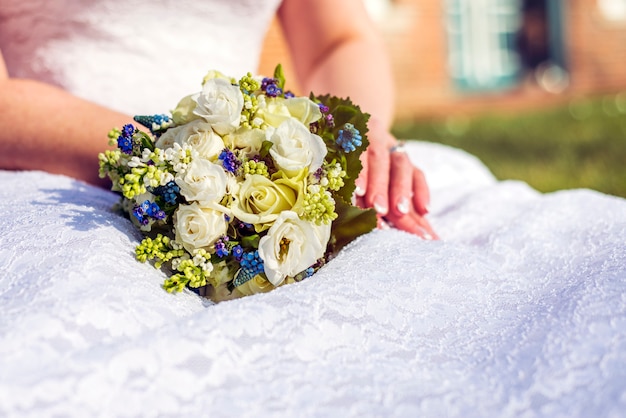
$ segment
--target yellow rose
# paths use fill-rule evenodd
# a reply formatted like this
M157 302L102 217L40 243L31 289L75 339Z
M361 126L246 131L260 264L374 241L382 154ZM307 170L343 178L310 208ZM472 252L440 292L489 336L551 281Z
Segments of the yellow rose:
M275 288L263 275L256 275L255 277L243 284L235 288L235 291L238 291L241 295L246 296L259 293L265 293L270 291Z
M308 170L304 169L299 172L297 176L291 178L280 171L269 179L261 175L249 175L241 185L236 197L231 207L233 215L243 222L254 225L256 231L260 232L269 228L281 212L288 210L300 213L304 196L303 191L306 186L305 181Z
M296 177L288 177L281 171L273 175L271 179L257 174L249 175L241 185L233 202L231 208L233 215L241 221L254 225L254 229L258 232L264 231L272 225L281 212L288 210L300 213L304 197L303 192L306 186L305 181L307 173L306 169L300 171Z

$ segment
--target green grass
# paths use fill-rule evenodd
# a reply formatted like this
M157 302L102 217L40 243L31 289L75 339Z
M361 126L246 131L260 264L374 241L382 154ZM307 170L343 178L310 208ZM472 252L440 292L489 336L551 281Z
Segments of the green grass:
M444 120L426 120L397 124L393 132L400 138L411 138L442 143L466 150L481 159L499 179L516 179L525 181L538 190L545 192L575 188L588 188L614 195L626 197L626 92L590 99L579 99L561 107L512 115L486 115L470 118L459 116L452 116Z

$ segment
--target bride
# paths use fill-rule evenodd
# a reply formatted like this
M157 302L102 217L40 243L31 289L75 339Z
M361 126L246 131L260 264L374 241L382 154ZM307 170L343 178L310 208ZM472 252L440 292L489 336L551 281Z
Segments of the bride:
M388 130L393 120L393 87L386 55L359 0L158 0L90 1L4 0L0 6L0 254L3 268L0 289L0 416L197 416L443 416L617 416L626 406L626 248L626 201L585 189L542 195L520 182L498 182L476 158L447 147L415 141L402 148ZM117 199L97 176L97 154L107 147L107 131L133 121L130 115L164 113L184 95L199 90L198 82L210 68L236 77L256 69L264 33L276 13L287 37L301 90L349 96L372 116L369 147L359 181L358 202L379 212L381 226L392 223L397 229L373 231L352 244L308 281L214 306L190 293L172 296L161 290L162 273L134 260L133 249L140 238L129 222L109 211Z

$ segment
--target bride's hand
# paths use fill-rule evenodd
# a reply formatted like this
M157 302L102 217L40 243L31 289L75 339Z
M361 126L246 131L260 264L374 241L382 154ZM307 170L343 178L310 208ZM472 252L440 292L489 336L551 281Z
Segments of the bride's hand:
M363 168L357 181L357 204L362 207L374 208L378 214L379 227L387 223L397 228L417 235L426 239L438 239L436 234L424 216L428 213L429 193L423 172L411 163L401 144L385 129L374 122L370 122L368 135L370 139L370 144L367 150L361 156Z

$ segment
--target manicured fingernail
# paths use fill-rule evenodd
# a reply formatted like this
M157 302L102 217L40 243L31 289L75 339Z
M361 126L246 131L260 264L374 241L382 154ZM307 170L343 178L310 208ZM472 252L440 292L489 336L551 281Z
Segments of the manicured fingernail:
M428 240L432 240L434 239L433 236L426 232L425 232L423 236L423 239Z
M374 201L373 205L376 212L381 215L386 215L388 212L388 208L386 202L386 201L382 196L378 195L374 200Z
M361 187L361 186L357 184L356 186L355 193L357 196L361 197L365 195L365 189Z
M410 207L410 203L408 198L404 197L402 197L397 204L396 208L400 213L405 214L405 215L409 213Z
M430 204L426 204L428 205L425 205L424 210L425 208L426 213L430 213L431 211L431 209Z

